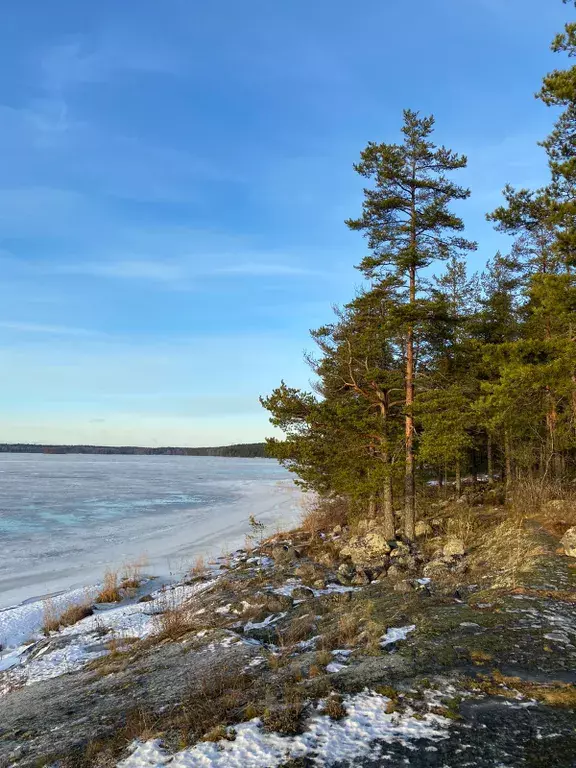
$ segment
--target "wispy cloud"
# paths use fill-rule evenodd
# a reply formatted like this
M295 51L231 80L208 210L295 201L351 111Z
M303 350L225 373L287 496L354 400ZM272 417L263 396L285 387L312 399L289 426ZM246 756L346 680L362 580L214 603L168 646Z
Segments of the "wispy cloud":
M189 287L190 281L203 278L232 278L236 277L257 278L320 276L324 273L295 264L270 261L240 261L212 267L202 266L209 261L215 262L223 260L216 254L199 254L192 257L178 261L151 259L135 259L95 262L80 262L63 264L47 268L60 274L89 276L112 279L146 281L169 285L179 288Z
M36 334L45 334L61 336L89 336L91 337L100 335L99 332L82 328L67 326L43 324L17 321L0 321L0 328L18 332Z
M112 35L108 36L94 43L83 37L78 36L59 43L48 49L42 59L41 64L46 90L52 93L61 94L77 86L105 81L122 72L129 72L173 74L179 70L178 60L172 52L160 49L149 43L139 45L124 38L118 39Z
M248 262L246 263L233 264L215 269L207 274L224 275L231 275L259 277L278 276L298 276L315 275L322 274L304 267L287 264L275 263L264 263Z
M144 280L171 283L186 278L185 270L179 265L161 261L143 260L121 260L123 261L74 263L56 266L54 270L61 274L76 275L133 280Z

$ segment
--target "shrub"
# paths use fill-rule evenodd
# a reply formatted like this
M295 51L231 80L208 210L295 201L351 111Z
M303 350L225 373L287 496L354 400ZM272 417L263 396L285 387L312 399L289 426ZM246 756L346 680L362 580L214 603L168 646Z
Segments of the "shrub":
M314 502L314 504L304 511L301 520L301 527L306 531L314 535L321 531L325 531L333 529L337 525L347 525L349 512L347 503L341 499L322 499Z
M118 580L118 572L109 569L105 572L103 585L95 600L96 603L109 603L118 602L122 599L122 595L120 591Z
M333 720L340 720L347 716L347 711L344 705L342 696L338 694L334 694L328 698L324 705L324 712Z
M59 630L62 627L72 626L83 619L93 614L93 610L90 603L86 601L81 603L71 605L58 615L55 611L52 600L47 599L44 604L44 614L42 630L47 636L50 632Z

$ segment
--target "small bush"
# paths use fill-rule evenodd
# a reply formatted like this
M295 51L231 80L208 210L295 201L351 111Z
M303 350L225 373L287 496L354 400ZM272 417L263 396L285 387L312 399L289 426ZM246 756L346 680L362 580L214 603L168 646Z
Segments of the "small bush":
M348 521L348 517L349 511L347 503L341 499L336 499L332 500L320 500L315 502L314 505L305 510L301 519L301 525L302 529L315 536L318 532L330 530L339 525L346 525Z
M207 573L207 568L204 556L199 554L194 560L189 570L190 577L198 578L202 577Z
M123 565L121 580L121 588L126 589L137 589L142 582L142 570L146 563L146 559L142 557L137 560L128 562Z
M103 587L96 597L95 602L98 603L112 603L121 601L122 597L118 581L118 571L106 570L104 577Z
M333 720L340 720L347 716L347 711L343 703L342 695L334 694L325 702L324 709L325 714L329 716Z
M45 635L64 627L72 626L83 619L93 614L93 610L89 602L85 602L71 605L58 615L55 611L52 600L46 600L44 604L44 614L42 630Z
M288 736L291 735L296 735L302 732L302 719L305 708L303 701L292 701L292 702L280 704L266 710L262 718L263 725L266 731Z

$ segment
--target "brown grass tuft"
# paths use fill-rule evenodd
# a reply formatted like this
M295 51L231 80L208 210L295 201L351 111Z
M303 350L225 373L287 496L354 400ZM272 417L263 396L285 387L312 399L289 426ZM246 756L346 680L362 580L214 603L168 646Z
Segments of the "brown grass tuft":
M348 505L344 500L338 499L332 500L317 500L307 509L303 512L301 520L301 526L303 530L315 536L321 531L326 531L331 530L338 525L346 525L348 521Z
M118 576L118 572L109 569L105 572L103 586L95 599L95 603L112 603L122 601L122 596L119 585Z
M91 603L87 600L81 603L71 605L60 613L56 612L53 602L50 598L44 601L44 612L42 630L46 636L51 632L57 631L62 627L72 626L83 619L93 614Z
M338 694L334 694L328 698L324 705L324 712L333 720L340 720L347 716L347 711L343 703L343 697Z
M207 573L207 568L204 556L199 554L194 560L189 570L190 577L198 578L202 577Z

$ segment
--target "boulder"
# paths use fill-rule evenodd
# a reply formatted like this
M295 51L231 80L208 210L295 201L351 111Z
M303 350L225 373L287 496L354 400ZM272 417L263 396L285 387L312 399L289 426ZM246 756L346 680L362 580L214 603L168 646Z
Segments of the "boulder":
M413 555L409 554L407 555L402 555L394 559L393 564L398 566L408 571L412 572L416 570L418 565L416 559Z
M370 583L371 579L367 571L361 568L357 568L354 576L352 579L352 585L366 585Z
M463 540L455 537L450 537L447 541L443 548L443 553L445 557L459 556L463 556L466 552L466 548Z
M387 575L389 579L396 580L402 578L405 574L404 570L400 565L393 564L388 568Z
M292 599L309 599L314 597L314 593L312 589L304 586L297 586L292 592Z
M404 593L408 593L413 591L414 589L413 585L410 580L402 580L397 583L393 586L394 591Z
M572 557L576 557L576 526L568 529L562 538L561 543L564 549L566 555Z
M417 538L425 536L431 535L433 531L432 527L427 521L421 520L416 522L415 527L415 534Z
M447 564L440 560L433 560L424 566L423 571L423 575L425 578L429 578L433 580L445 576L449 573L449 569Z
M289 610L293 604L293 600L290 596L273 593L270 593L266 595L265 607L268 612L273 613L279 613L286 610Z
M380 554L387 554L392 550L385 536L378 532L370 532L365 537L365 542L367 547L373 552Z
M390 546L384 535L375 530L363 536L355 536L350 538L340 551L340 557L349 558L355 565L375 564L382 561L391 550Z
M276 562L281 563L287 563L300 557L300 553L293 547L289 546L275 546L272 551L272 557Z

